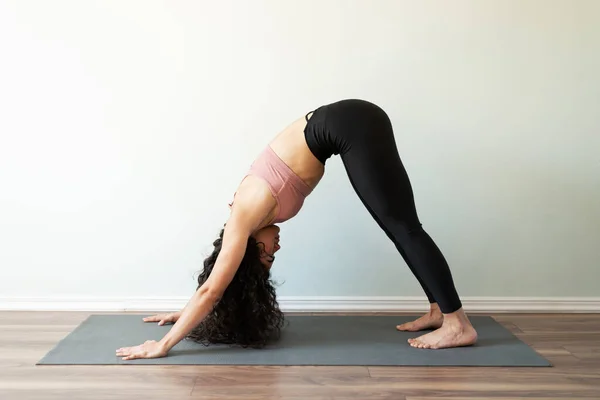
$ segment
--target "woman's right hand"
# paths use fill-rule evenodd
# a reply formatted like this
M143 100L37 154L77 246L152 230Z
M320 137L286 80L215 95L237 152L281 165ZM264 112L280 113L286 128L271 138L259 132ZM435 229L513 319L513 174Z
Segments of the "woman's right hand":
M144 323L145 322L157 322L160 327L166 323L176 323L179 318L181 314L181 312L173 312L175 313L171 313L159 314L148 317L143 318Z

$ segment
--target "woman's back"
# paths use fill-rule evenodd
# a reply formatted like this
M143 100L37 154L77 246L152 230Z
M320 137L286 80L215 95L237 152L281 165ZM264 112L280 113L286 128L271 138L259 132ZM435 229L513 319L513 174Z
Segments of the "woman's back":
M314 189L324 175L324 166L313 154L307 144L304 134L304 129L306 125L306 118L302 117L293 122L284 129L268 144L266 149L255 160L247 175L242 180L234 196L234 200L246 201L251 197L253 202L259 201L271 203L267 205L256 205L258 210L270 206L270 211L260 224L259 229L270 224L284 221L296 215L303 203L304 198ZM273 196L257 196L256 193L267 188Z

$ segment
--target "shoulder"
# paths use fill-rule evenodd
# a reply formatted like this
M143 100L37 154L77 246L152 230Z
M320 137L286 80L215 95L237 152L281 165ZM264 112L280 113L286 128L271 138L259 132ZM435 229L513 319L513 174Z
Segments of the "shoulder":
M277 203L267 183L263 180L252 175L248 175L242 182L237 191L233 202L231 206L231 214L228 223L235 223L235 225L252 231L258 227L273 211L276 207Z

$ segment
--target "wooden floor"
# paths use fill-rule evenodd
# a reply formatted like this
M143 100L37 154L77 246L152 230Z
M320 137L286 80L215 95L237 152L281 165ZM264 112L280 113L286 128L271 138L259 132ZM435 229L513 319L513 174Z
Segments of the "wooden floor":
M90 314L84 313L0 312L0 400L53 399L81 400L92 399L174 400L181 398L204 399L292 399L336 400L346 399L453 400L580 399L600 399L600 314L545 315L501 314L492 316L555 365L550 368L392 367L267 367L193 366L34 366L40 358Z

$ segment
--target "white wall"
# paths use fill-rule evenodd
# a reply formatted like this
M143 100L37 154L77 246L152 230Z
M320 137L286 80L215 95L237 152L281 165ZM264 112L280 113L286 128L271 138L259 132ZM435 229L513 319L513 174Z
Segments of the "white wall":
M228 202L253 158L287 123L322 104L351 96L368 99L384 106L394 123L398 145L414 186L418 209L424 226L447 256L462 296L551 297L600 296L600 4L595 1L366 1L69 1L0 0L0 297L186 297L195 289L194 276L228 214ZM326 175L297 218L282 225L282 248L273 271L282 296L422 296L418 285L391 244L369 216L352 191L338 157L329 161Z

